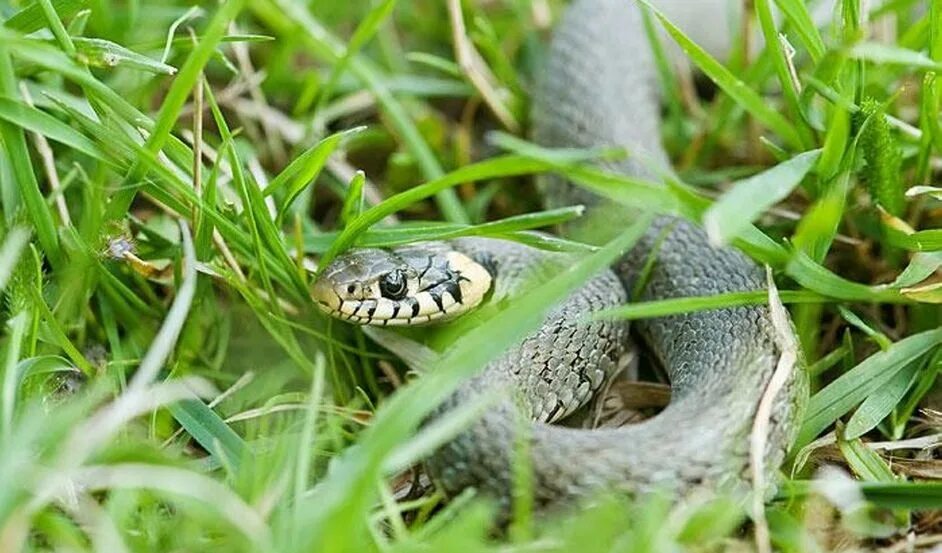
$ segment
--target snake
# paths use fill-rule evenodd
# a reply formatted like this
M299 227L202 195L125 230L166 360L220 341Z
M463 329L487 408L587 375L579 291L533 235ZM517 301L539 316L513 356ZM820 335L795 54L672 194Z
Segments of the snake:
M612 266L588 279L548 312L539 327L460 386L432 415L433 419L483 394L513 390L472 424L432 452L424 462L434 481L451 497L471 487L507 506L512 501L516 455L525 455L537 507L546 508L613 491L635 494L664 489L681 496L699 490L721 492L751 489L752 435L761 431L763 481L772 482L797 431L808 386L800 354L775 390L769 385L787 350L794 349L795 333L787 314L777 324L769 305L751 305L695 311L628 322L588 315L631 301L649 301L769 289L766 271L735 247L713 245L700 225L675 215L658 215L637 243ZM595 162L603 169L628 176L654 178L670 164L660 141L660 88L640 8L627 0L576 0L567 8L555 30L532 97L531 124L533 141L548 148L624 148L631 156ZM467 237L384 248L353 248L333 259L316 277L311 294L324 313L356 325L412 326L457 320L484 303L506 301L539 274L547 278L572 261L572 253L546 251L500 238ZM662 411L644 421L615 428L581 428L557 424L587 405L620 369L634 335L670 380L671 400ZM582 204L599 213L613 204L555 174L539 176L538 186L548 207ZM617 209L605 212L606 225L630 224L632 211ZM761 402L770 393L765 424L755 424Z

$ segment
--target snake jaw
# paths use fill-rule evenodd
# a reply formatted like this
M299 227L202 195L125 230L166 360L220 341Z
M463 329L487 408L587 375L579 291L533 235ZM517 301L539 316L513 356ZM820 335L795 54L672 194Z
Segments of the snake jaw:
M333 317L359 325L392 326L418 325L450 320L475 308L483 301L492 284L491 274L480 264L468 256L442 243L433 242L425 244L411 245L390 250L364 249L352 250L334 260L324 271L314 284L312 295L321 310Z

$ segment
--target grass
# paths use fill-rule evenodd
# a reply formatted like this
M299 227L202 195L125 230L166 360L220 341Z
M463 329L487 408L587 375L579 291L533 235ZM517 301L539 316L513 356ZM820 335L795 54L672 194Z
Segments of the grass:
M38 0L0 4L0 320L0 551L569 551L705 551L772 546L783 551L928 548L942 540L939 390L942 345L942 206L939 191L942 6L913 14L914 0L875 5L842 0L831 23L816 27L803 1L756 0L747 27L763 35L771 47L717 61L655 9L646 14L662 81L669 84L663 139L679 171L651 182L602 172L586 162L623 151L548 151L506 131L524 121L529 91L545 49L546 13L559 14L561 1L296 3L285 0L229 1L194 9L182 2ZM789 305L812 380L812 398L778 490L759 517L739 498L703 498L677 505L656 494L632 499L603 497L580 511L534 517L526 467L516 466L514 518L506 535L492 531L493 507L470 492L447 501L421 477L420 460L489 405L473 403L423 428L418 424L451 389L540 321L541 312L636 240L647 220L626 225L594 246L531 232L582 217L579 207L540 211L531 175L555 171L619 204L694 219L719 243L732 243L772 269L783 301ZM359 331L320 316L307 293L315 267L356 245L387 245L467 235L497 236L579 253L579 260L505 307L488 310L429 339L443 351L399 344L402 359L436 368L417 378ZM603 315L633 319L768 301L766 295L745 293L630 304ZM699 95L668 59L667 41L676 41L709 86Z

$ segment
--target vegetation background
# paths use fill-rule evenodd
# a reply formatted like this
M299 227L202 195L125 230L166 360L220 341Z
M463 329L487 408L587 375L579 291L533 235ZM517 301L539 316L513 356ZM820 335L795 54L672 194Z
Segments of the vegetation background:
M289 0L234 0L196 5L152 0L39 0L0 3L0 292L0 551L647 551L927 549L942 541L941 415L936 380L941 364L942 188L932 186L941 166L942 6L939 2L839 0L828 23L815 26L802 0L749 0L730 60L714 60L654 9L646 12L666 94L663 139L678 169L665 186L602 173L584 163L611 152L550 152L525 142L528 100L553 22L564 6L555 0L296 2ZM490 505L469 493L445 502L421 474L419 459L474 416L466 410L422 430L417 425L445 394L487 360L483 352L508 344L534 324L532 315L591 273L608 251L528 232L573 219L580 210L539 211L531 175L555 170L615 201L696 219L720 242L734 242L774 270L782 298L792 311L813 383L808 413L777 494L768 504L716 497L676 505L659 496L599 500L578 512L545 518L533 514L523 469L508 531L493 532ZM354 244L385 245L459 235L492 235L583 253L571 269L453 341L440 357L441 368L417 380L356 330L324 319L308 297L313 268ZM634 318L767 301L762 293L632 304L610 315ZM696 70L677 70L664 52L667 41L679 44ZM743 37L763 35L765 48Z

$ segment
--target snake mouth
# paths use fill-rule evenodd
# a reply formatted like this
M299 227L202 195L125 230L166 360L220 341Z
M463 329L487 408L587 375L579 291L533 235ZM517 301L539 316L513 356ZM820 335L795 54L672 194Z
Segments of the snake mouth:
M450 320L476 308L484 299L492 285L492 277L484 267L464 254L455 250L425 252L420 256L415 254L420 251L414 247L400 252L381 250L355 250L337 258L314 284L312 296L321 310L330 316L353 324L381 326L414 326Z

